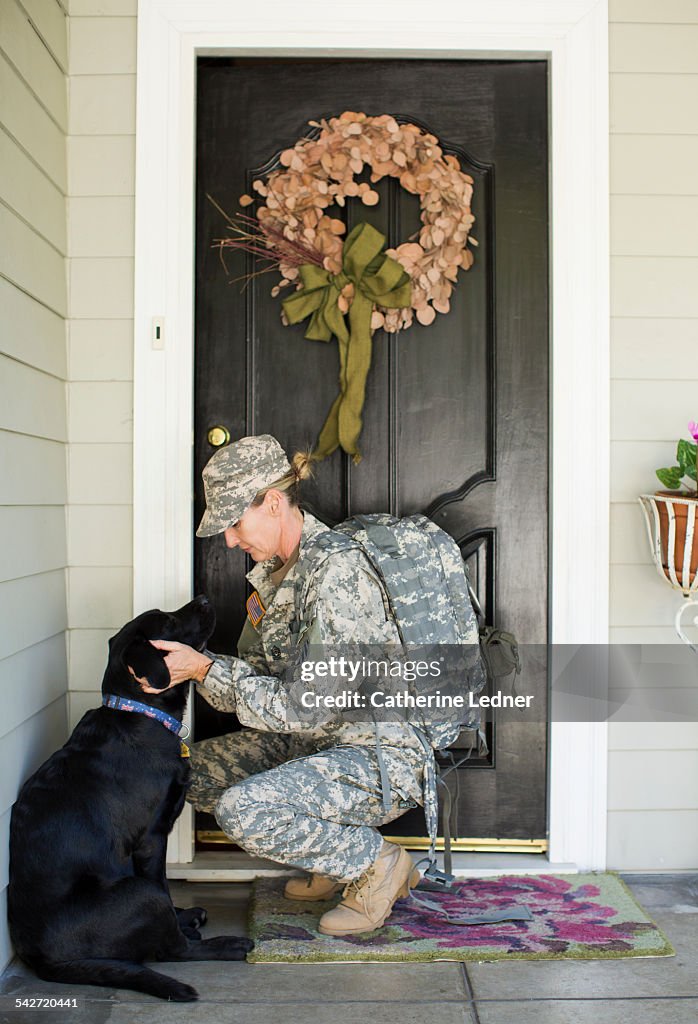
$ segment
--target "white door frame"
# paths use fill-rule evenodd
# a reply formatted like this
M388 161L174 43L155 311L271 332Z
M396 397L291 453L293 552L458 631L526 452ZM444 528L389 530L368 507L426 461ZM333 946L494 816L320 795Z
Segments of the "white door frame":
M354 0L352 4L270 0L258 7L227 0L138 0L138 39L135 286L134 445L134 611L153 606L174 607L192 594L192 495L195 62L199 54L548 59L550 68L551 272L551 637L553 643L608 643L609 473L608 13L606 0L444 0L434 8L418 0ZM549 802L551 862L575 862L581 869L606 867L607 731L605 723L552 723L550 727ZM191 814L184 814L170 846L170 858L183 863L192 860ZM153 344L153 321L164 317L162 349Z

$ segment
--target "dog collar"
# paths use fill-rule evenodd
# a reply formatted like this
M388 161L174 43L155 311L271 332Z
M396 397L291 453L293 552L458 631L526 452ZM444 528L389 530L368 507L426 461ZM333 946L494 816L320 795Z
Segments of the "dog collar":
M166 728L179 736L181 729L186 730L183 739L189 738L189 729L175 717L144 703L110 694L103 695L102 705L113 709L139 713L158 721ZM183 756L189 756L187 751Z

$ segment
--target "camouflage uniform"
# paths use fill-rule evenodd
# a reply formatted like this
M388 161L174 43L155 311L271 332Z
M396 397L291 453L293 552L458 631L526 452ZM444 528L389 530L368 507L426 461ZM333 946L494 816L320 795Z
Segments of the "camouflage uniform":
M193 782L188 799L198 808L214 812L223 830L250 853L293 866L343 879L356 878L376 860L383 841L375 826L392 820L422 801L423 771L431 752L425 753L424 739L407 722L361 723L342 721L341 716L328 724L302 723L289 714L288 696L282 676L294 651L289 633L294 616L294 585L298 564L292 564L276 589L271 578L277 560L258 563L247 576L267 611L254 630L248 618L239 647L240 657L210 654L214 661L198 691L220 711L235 712L245 730L196 744L192 748ZM358 549L349 549L306 567L307 595L302 613L312 644L400 642L372 566ZM298 554L299 563L311 538L328 528L306 511ZM382 798L381 774L376 745L376 728L380 733L380 749L390 781L389 811Z

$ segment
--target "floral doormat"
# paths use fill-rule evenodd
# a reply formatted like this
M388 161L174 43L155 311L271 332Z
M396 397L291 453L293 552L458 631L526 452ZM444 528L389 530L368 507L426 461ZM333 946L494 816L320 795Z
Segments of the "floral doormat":
M528 959L600 959L675 955L665 936L641 908L620 878L610 873L569 875L505 876L458 880L449 892L415 891L420 903L410 898L399 900L384 927L372 933L341 938L321 935L316 929L320 915L340 900L338 896L324 903L291 901L283 898L284 878L260 879L254 885L250 907L250 935L257 945L247 958L251 962L414 961ZM530 909L531 920L469 925L449 925L440 909L455 919L513 907Z

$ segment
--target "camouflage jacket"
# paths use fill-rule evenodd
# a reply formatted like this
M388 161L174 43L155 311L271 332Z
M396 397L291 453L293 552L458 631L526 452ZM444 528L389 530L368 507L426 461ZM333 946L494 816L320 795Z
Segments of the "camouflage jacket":
M335 721L320 725L311 721L299 722L289 703L288 685L284 678L295 650L291 629L295 611L294 596L297 571L309 541L319 532L330 529L305 511L298 559L275 590L270 574L278 567L275 558L258 564L246 575L267 610L255 630L248 618L238 650L245 658L207 653L215 660L198 690L211 705L221 711L235 712L242 725L255 729L284 733L303 732L303 747L322 749L337 745L376 745L376 725L372 722L346 722L339 715ZM305 605L301 610L303 620L309 624L313 644L399 644L399 636L384 600L382 589L368 560L358 549L352 549L319 559L317 570L311 565L306 573ZM415 765L422 767L425 759L424 742L407 722L383 722L378 726L381 746L415 751Z

